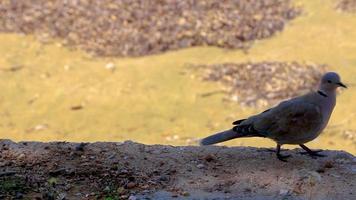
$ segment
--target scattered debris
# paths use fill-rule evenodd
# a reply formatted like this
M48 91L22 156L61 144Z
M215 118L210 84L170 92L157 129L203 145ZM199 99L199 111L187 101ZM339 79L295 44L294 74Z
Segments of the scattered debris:
M79 144L75 146L75 150L78 151L84 151L84 147L89 144L87 143L82 143L84 142L80 143Z
M35 126L26 130L26 132L40 131L45 130L49 128L49 125L47 124L39 124Z
M105 67L106 69L112 71L113 73L116 69L116 65L114 63L110 62L106 64Z
M0 32L15 32L29 34L35 34L39 41L46 43L50 42L52 38L62 38L64 45L80 48L98 56L140 56L159 53L182 48L206 45L227 48L247 48L255 40L267 38L284 29L286 22L293 19L300 14L301 10L294 7L290 0L261 0L239 1L228 0L222 3L218 0L185 1L157 0L148 1L144 0L102 0L80 1L54 0L49 1L38 0L34 1L0 1Z
M24 66L22 65L13 65L8 68L0 68L0 70L8 72L15 72L20 70L24 68Z
M84 108L84 106L82 105L74 105L76 106L71 106L71 110L75 111L76 110L80 110Z
M336 8L342 11L350 13L356 13L356 0L339 0L338 4L337 4Z
M216 159L215 156L214 156L211 154L206 154L208 155L204 156L204 160L208 162L214 161Z
M198 163L197 168L201 169L205 168L205 165L203 164L199 164Z
M228 63L209 65L205 65L193 66L194 69L203 70L202 80L220 82L222 87L228 95L229 100L238 102L244 106L254 106L261 107L277 103L282 100L297 96L310 91L310 87L316 89L320 78L326 70L326 65L306 64L302 64L295 62L269 62L248 63Z

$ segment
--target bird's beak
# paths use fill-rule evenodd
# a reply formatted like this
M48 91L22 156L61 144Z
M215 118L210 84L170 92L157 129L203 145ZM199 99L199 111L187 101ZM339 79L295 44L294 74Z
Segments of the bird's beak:
M341 82L337 83L337 85L341 86L339 87L347 88L347 86Z

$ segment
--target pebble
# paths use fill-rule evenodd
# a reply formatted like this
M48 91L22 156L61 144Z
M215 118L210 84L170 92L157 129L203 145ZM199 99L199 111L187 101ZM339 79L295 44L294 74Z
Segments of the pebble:
M333 162L331 161L327 161L326 163L325 161L324 167L327 168L333 168L334 166Z
M160 176L159 180L164 182L169 181L169 177L164 175L163 175L161 176Z
M307 177L310 184L312 185L316 185L316 184L321 182L322 179L319 173L311 171L307 174L306 178Z
M75 146L75 151L84 151L84 147L89 144L87 143L81 143Z
M356 166L352 166L351 168L351 172L355 174L356 172Z
M64 65L64 67L63 67L65 71L69 71L70 70L70 66L68 65Z
M208 162L214 161L215 159L215 157L213 155L209 154L205 156L204 159L205 160Z
M289 190L285 189L280 189L279 194L281 195L285 195L289 194Z
M56 200L66 200L67 199L66 196L67 196L66 193L62 193L58 194L58 196L56 198Z
M22 199L24 196L21 192L16 192L15 199Z
M61 169L57 169L49 172L49 175L54 177L65 174L66 172L66 168L59 168Z
M199 164L198 163L197 168L201 169L205 168L205 165L203 164Z
M124 169L120 170L119 174L122 175L126 175L130 172L127 171L129 170Z
M136 183L132 182L130 182L126 185L127 189L132 189L136 187Z
M23 153L22 153L16 158L21 159L25 158L25 154Z
M7 176L12 176L16 174L16 172L14 171L7 171L3 172L0 172L0 177Z
M105 67L107 69L113 71L115 71L116 67L116 65L114 63L110 62L106 64Z
M190 196L190 193L186 191L184 191L183 190L182 195L188 197L186 196Z
M130 195L128 199L129 200L137 200L137 197L133 195Z

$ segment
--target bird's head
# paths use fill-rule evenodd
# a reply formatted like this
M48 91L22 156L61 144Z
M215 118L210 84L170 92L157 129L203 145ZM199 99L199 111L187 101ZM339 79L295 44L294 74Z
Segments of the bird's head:
M328 72L324 74L321 80L320 86L320 90L327 92L330 91L334 91L339 87L347 88L347 86L341 82L340 77L336 72Z

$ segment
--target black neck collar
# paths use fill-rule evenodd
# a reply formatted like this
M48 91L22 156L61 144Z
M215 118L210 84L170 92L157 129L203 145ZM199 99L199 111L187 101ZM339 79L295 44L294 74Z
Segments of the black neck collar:
M316 91L318 92L318 94L324 97L328 97L329 96L322 91L320 90Z

